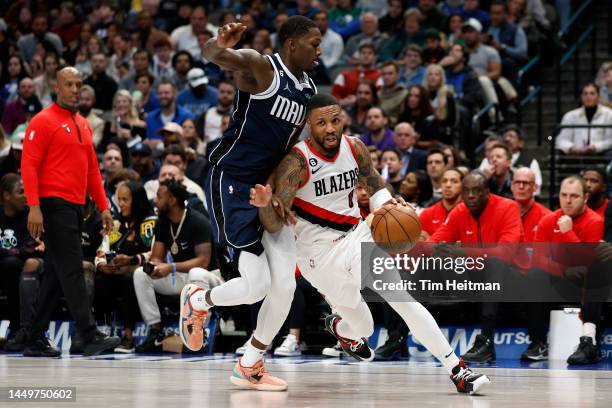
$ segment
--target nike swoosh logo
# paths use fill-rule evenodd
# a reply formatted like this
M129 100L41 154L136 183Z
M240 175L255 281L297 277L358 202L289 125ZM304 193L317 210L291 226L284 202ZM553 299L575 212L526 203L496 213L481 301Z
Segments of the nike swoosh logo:
M469 235L473 234L473 232L471 231L466 231L466 234Z
M452 349L446 356L445 354L445 358L447 358L453 354L453 353Z
M433 220L432 223L435 224L439 223L441 221L439 220Z
M312 169L311 171L312 176L313 175L319 171L323 166L320 167L316 169Z
M562 232L558 229L553 229L553 232L556 233Z
M154 343L155 346L161 346L163 345L163 341L159 342L161 341L155 340Z

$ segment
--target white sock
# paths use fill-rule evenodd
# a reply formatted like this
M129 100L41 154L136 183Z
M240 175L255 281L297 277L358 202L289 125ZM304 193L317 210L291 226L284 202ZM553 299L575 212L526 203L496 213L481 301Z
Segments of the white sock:
M248 343L246 350L241 360L241 365L244 367L252 367L258 361L262 359L265 352L266 352L265 348L264 350L259 349L252 345L252 338Z
M585 322L584 324L583 322L582 335L590 337L594 346L596 343L595 337L596 335L596 325L593 323Z
M190 302L194 310L201 311L207 310L211 307L206 300L205 293L207 292L204 290L200 290L202 291L198 291L190 296Z
M423 306L419 302L387 302L400 316L406 323L415 338L422 344L443 364L449 374L452 374L452 370L460 361L453 351L430 312Z

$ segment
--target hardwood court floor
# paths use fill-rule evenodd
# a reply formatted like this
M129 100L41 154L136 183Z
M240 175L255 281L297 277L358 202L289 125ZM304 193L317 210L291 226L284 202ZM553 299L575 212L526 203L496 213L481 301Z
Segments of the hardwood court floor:
M481 396L466 396L457 393L441 367L432 360L414 360L391 363L360 363L314 357L267 360L269 370L287 380L290 385L289 392L279 393L244 391L235 388L228 380L233 363L233 356L194 357L184 358L169 356L128 356L106 355L90 358L65 356L60 359L44 359L26 358L16 355L0 354L0 387L37 386L76 386L77 403L10 403L0 400L0 407L11 406L114 408L119 407L178 407L182 408L223 407L249 408L304 407L473 407L478 408L519 407L612 407L612 372L608 364L596 366L589 370L568 370L562 362L521 366L516 362L499 362L494 366L476 368L491 377L493 383Z

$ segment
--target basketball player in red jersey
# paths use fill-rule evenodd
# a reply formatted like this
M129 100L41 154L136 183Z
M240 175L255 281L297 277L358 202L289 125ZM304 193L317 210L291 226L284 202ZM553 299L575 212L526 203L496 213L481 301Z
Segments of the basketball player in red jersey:
M317 94L308 103L307 122L311 136L305 141L298 143L282 161L276 171L274 182L276 194L282 205L295 211L297 222L295 227L298 264L303 276L319 291L339 314L328 315L325 322L327 330L337 338L346 353L360 360L372 360L373 354L366 340L373 332L372 314L361 296L361 242L374 242L370 229L361 218L354 191L358 183L364 186L370 195L370 206L374 210L387 203L402 204L391 197L382 178L372 166L369 151L360 140L342 135L341 131L343 124L341 107L331 95ZM407 323L415 337L442 362L459 392L474 393L491 382L486 376L472 372L456 355L429 312L416 301L388 302ZM282 228L283 222L272 205L271 186L257 185L251 192L251 204L260 207L260 220L265 228L272 232Z

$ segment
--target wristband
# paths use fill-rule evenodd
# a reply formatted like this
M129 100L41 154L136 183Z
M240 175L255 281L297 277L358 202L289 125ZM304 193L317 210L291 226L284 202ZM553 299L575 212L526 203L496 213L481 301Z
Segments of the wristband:
M175 287L176 287L176 263L173 262L171 265L172 265L172 286Z
M386 188L382 188L382 189L378 191L370 197L370 201L371 211L375 211L393 198L390 192Z

